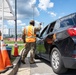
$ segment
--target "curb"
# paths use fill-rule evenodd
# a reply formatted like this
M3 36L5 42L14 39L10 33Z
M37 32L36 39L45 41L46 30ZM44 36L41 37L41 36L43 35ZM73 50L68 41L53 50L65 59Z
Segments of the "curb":
M21 52L20 52L18 57L16 57L16 58L13 62L13 68L11 68L7 71L5 73L1 73L0 75L15 75L16 74L21 63L21 56L20 56L23 49L22 48Z
M21 60L21 56L20 56L23 50L23 48L20 52L18 57L16 57L16 58L13 62L13 68L9 68L8 71L4 72L6 73L1 73L0 75L15 75L17 73L19 66L20 68Z
M20 63L21 57L20 56L16 57L16 58L13 63L13 68L11 68L7 71L5 73L1 73L0 75L15 75L17 72L20 65Z

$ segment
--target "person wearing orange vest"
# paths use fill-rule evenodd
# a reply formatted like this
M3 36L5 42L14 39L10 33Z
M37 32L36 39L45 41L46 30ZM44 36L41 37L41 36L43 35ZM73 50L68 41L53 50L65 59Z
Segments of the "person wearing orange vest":
M23 36L22 37L24 42L26 43L24 51L22 53L21 57L21 61L24 65L25 63L25 58L30 50L30 64L34 63L34 57L35 53L34 55L36 44L36 32L41 30L41 22L38 27L34 26L35 25L35 21L33 20L30 21L30 22L30 26L29 24L28 26L24 28L23 32Z

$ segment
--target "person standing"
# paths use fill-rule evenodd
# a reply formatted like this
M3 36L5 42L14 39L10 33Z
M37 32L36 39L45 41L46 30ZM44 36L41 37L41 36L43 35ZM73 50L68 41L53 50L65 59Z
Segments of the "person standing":
M30 51L30 64L33 64L34 62L35 53L36 41L36 32L41 30L41 22L37 28L35 25L35 21L33 20L31 20L29 25L28 26L24 28L22 37L24 42L25 42L25 48L23 52L22 53L21 57L21 61L24 65L25 63L25 59L29 51Z

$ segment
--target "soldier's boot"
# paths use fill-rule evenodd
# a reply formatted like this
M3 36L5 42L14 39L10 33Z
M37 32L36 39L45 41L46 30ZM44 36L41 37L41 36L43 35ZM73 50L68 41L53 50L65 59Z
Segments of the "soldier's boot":
M25 62L25 57L22 56L21 61L23 64L27 64Z
M34 64L35 63L34 59L30 59L30 64Z
M22 63L25 64L26 64L25 61L25 59L28 53L28 50L27 52L24 48L24 50L21 57L22 57L21 60Z
M31 64L35 63L34 59L34 55L32 49L30 52L30 64Z

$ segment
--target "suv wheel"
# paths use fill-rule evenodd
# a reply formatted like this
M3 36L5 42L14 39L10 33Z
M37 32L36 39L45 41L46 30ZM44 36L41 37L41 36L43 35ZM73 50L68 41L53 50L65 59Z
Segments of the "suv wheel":
M61 58L61 55L58 49L56 47L52 49L51 55L50 59L51 57L51 65L54 72L58 74L64 73L67 69L65 68Z

